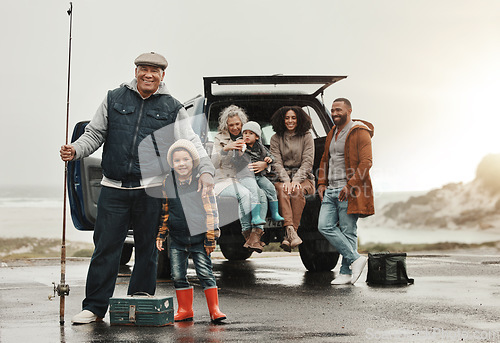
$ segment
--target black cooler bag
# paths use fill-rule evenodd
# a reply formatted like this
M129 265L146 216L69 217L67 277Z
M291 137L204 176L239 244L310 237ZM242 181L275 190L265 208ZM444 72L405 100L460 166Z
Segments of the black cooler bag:
M371 285L405 285L414 283L414 279L409 279L406 270L406 253L380 253L374 254L368 253L368 270L366 282Z

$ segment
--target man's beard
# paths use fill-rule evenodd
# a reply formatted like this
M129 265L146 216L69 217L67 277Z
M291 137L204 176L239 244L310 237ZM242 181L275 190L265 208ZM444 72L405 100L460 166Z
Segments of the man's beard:
M345 124L347 121L347 115L340 115L338 116L334 116L333 121L334 119L334 124L337 126L341 126Z

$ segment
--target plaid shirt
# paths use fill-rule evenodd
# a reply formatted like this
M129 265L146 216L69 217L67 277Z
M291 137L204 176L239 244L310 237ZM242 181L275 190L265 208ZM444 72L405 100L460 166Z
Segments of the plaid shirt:
M201 197L204 210L206 214L206 224L207 230L204 242L204 247L211 247L215 248L216 241L220 235L217 204L214 189L207 196ZM157 238L164 240L168 233L169 229L167 223L169 216L169 212L168 199L165 190L163 193L165 198L163 202L159 232ZM183 182L178 182L178 186L189 185L192 181L192 177L188 180ZM164 189L166 185L166 179L163 183Z

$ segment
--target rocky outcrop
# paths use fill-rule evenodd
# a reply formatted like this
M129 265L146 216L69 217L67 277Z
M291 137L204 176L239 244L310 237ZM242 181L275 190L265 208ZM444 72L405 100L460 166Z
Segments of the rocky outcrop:
M442 228L453 229L472 228L485 230L500 228L500 155L487 155L478 166L475 180L469 183L453 183L431 191L423 195L411 197L406 201L386 204L372 220L374 225L397 226L402 226L406 228Z

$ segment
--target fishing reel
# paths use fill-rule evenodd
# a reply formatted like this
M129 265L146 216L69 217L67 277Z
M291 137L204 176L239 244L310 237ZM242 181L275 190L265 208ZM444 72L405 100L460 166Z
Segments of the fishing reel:
M55 282L51 282L54 286L54 295L49 295L49 299L51 300L56 297L56 292L58 296L68 296L69 294L70 288L68 284L63 284L65 285L59 284L56 286Z

